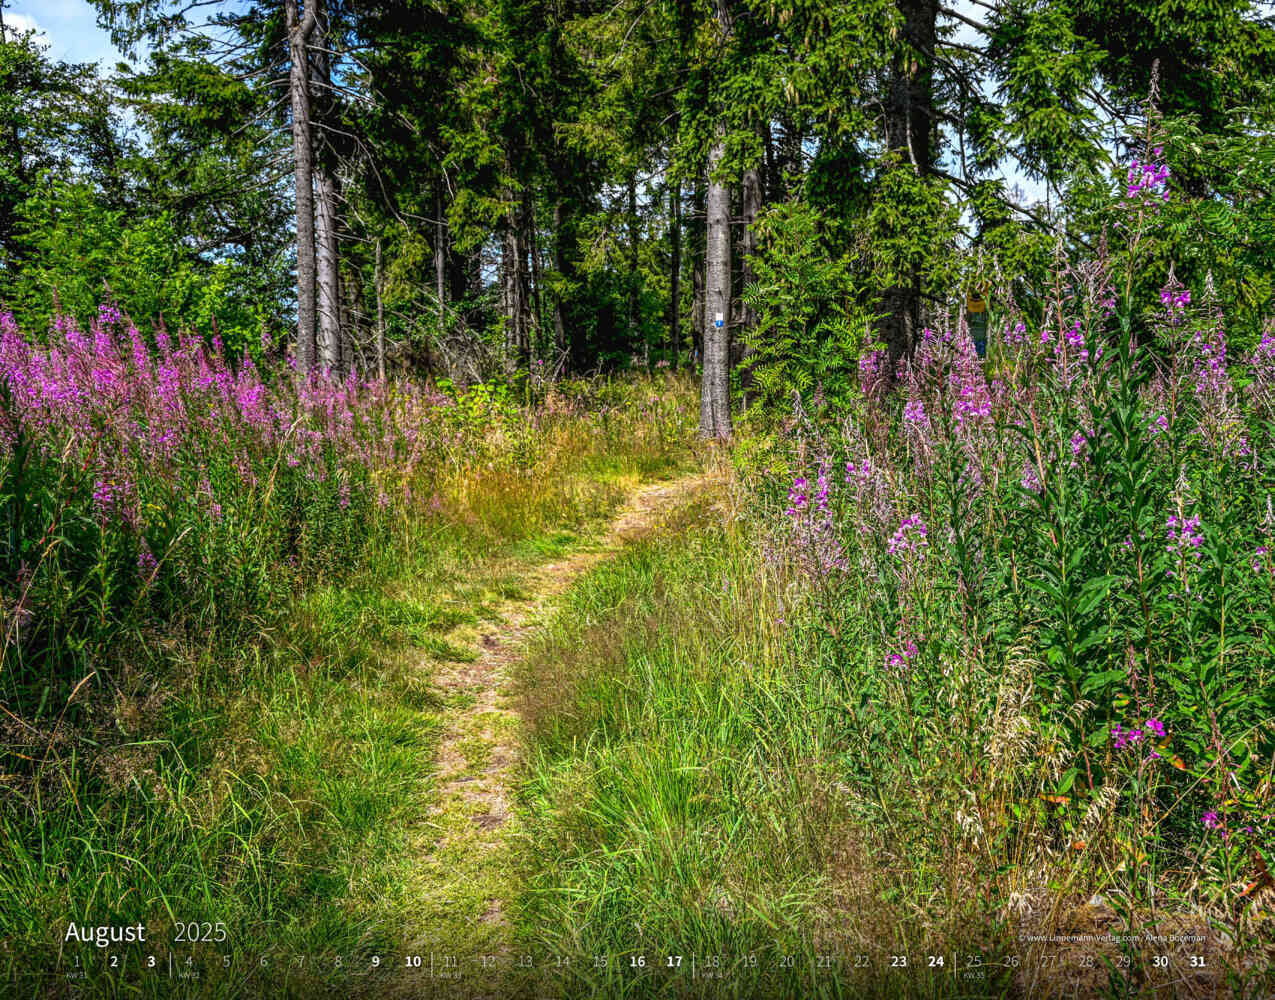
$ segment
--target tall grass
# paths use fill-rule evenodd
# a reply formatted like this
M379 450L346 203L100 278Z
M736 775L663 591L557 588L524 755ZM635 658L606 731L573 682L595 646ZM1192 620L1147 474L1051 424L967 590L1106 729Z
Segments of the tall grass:
M181 921L222 924L226 939L172 950L202 969L198 982L97 971L88 988L103 995L136 987L155 995L297 995L348 991L357 958L400 945L407 919L398 876L407 826L421 821L443 709L430 664L475 656L465 639L469 625L493 614L518 559L534 558L541 540L583 530L610 512L638 478L670 472L686 461L693 406L688 386L673 378L545 386L528 406L495 386L443 391L413 384L308 379L237 360L191 336L146 338L114 309L103 309L86 335L64 318L45 343L24 337L0 316L0 383L4 406L0 473L5 617L0 852L0 917L7 978L37 992L56 989L75 958L104 961L104 953L63 943L67 923L122 926L142 920L165 953ZM150 949L133 948L122 957L141 963Z
M529 947L573 957L568 970L553 970L563 995L855 996L924 994L949 982L953 950L967 954L998 941L973 872L926 918L916 910L945 875L913 865L891 826L862 825L870 811L859 806L868 784L846 769L852 741L837 710L843 696L826 656L793 621L778 579L756 560L759 538L750 527L723 531L717 511L687 509L661 536L600 567L572 591L560 615L522 666L522 710L529 729L523 796L532 862L520 925ZM909 954L917 967L890 973L890 954ZM926 954L947 955L946 969L928 969ZM1008 978L1004 969L979 980L988 989ZM898 814L897 825L920 818Z
M724 530L705 522L602 568L580 587L524 679L524 714L532 721L525 797L535 859L521 927L530 940L586 959L571 970L579 989L652 996L710 991L666 964L669 953L713 957L730 966L726 995L1138 995L1155 990L1259 996L1272 987L1275 805L1275 332L1247 358L1227 357L1224 302L1168 279L1158 302L1132 302L1129 281L1104 254L1069 264L1019 312L1010 288L984 360L963 328L926 332L914 355L892 371L883 352L864 357L853 406L794 408L779 426L748 420L733 453L740 484ZM1124 193L1130 261L1166 194L1161 177Z

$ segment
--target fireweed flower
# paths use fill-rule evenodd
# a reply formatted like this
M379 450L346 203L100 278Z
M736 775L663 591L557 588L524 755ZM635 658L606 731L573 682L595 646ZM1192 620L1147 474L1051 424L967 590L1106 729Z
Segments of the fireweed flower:
M917 513L904 519L899 528L886 544L889 554L898 556L906 562L923 560L929 547L928 536L928 527Z
M827 514L829 505L829 490L828 469L826 463L820 461L816 485L816 494L815 501L817 510L823 514Z
M1035 465L1029 460L1025 460L1020 481L1022 488L1031 492L1039 494L1043 488Z
M1140 726L1136 725L1128 729L1118 722L1112 725L1110 732L1114 748L1119 750L1136 746L1144 741L1153 738L1162 740L1165 736L1165 730L1163 724L1158 718L1149 718ZM1158 759L1159 755L1153 751L1148 756Z
M162 327L155 334L155 350L115 306L100 308L86 336L69 316L56 317L48 342L27 343L10 314L0 314L0 378L12 402L11 415L44 452L57 457L70 441L94 440L94 476L87 499L103 524L127 533L141 529L150 511L194 501L215 518L220 514L205 476L194 490L192 471L230 463L244 484L254 484L278 457L316 483L326 478L338 463L405 476L427 456L424 450L435 435L422 435L420 429L436 425L435 412L451 402L427 389L402 384L390 395L384 383L360 380L357 375L331 382L314 373L299 387L289 380L270 385L249 357L232 365L218 337L206 341L185 331L175 339ZM10 427L0 427L0 449L9 438Z
M868 398L878 397L884 394L887 385L889 373L889 367L886 352L877 350L867 353L858 361L858 371L860 388Z
M847 462L845 468L845 482L848 484L867 481L871 476L872 472L871 460L865 458L861 463L857 463L852 460Z
M919 655L919 649L914 641L908 638L898 650L889 654L886 659L886 667L901 673L907 670Z
M143 539L137 558L137 567L140 576L149 577L157 567L158 563L147 542Z
M1073 458L1072 465L1076 464L1075 460L1079 458L1086 447L1087 441L1084 432L1080 431L1076 431L1070 438L1070 445Z
M808 503L807 491L808 481L803 477L797 477L788 491L789 506L785 513L796 520L807 507Z
M1201 521L1200 516L1194 516L1183 519L1171 514L1166 521L1166 541L1165 549L1169 554L1180 557L1188 557L1198 562L1201 556L1200 549L1204 540L1200 531Z
M1151 200L1168 201L1170 197L1168 188L1169 170L1167 164L1160 162L1163 155L1163 147L1156 147L1146 162L1135 160L1131 163L1127 173L1125 194L1126 200Z
M1197 331L1193 339L1192 375L1193 391L1200 408L1199 432L1206 444L1215 455L1226 455L1241 458L1250 456L1252 450L1247 438L1244 421L1237 408L1236 397L1227 364L1227 347L1225 335L1220 320L1210 328Z
M844 570L846 566L844 551L829 509L829 496L831 489L827 463L821 461L818 468L814 505L810 503L808 496L808 480L803 476L796 477L789 492L789 506L785 512L788 522L776 547L775 557L780 560L786 559L810 580L824 580L833 570Z
M1249 360L1251 379L1248 391L1259 412L1268 417L1275 417L1275 334L1269 326L1264 331L1260 342Z

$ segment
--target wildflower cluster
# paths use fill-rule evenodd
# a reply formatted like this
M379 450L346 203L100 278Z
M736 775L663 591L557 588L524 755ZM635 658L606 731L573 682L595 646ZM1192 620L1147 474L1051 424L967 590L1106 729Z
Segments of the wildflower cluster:
M1141 725L1127 728L1118 723L1114 724L1111 729L1112 746L1118 750L1134 747L1146 740L1152 739L1165 740L1166 732L1162 722L1156 718L1149 718ZM1160 756L1153 750L1149 755L1153 759Z
M917 513L905 518L898 529L887 543L887 551L892 555L898 556L906 562L910 562L923 559L929 547L927 526Z
M805 455L846 454L844 489L823 508L820 488L805 483L781 506L784 482L766 494L769 522L797 496L840 541L845 567L817 607L836 658L829 665L871 710L870 719L850 708L853 725L869 727L903 759L921 752L917 719L947 718L977 688L995 690L1014 666L1027 675L1017 718L1047 720L1066 790L1043 789L1063 830L1079 829L1118 800L1132 798L1121 840L1178 855L1198 847L1200 815L1209 829L1261 831L1271 808L1273 650L1275 639L1275 503L1268 458L1275 446L1275 324L1246 359L1229 357L1223 311L1206 287L1207 311L1194 307L1192 291L1171 277L1151 303L1117 302L1111 264L1101 259L1087 264L1059 263L1058 280L1035 299L1031 316L1015 314L1011 302L992 326L986 361L975 356L962 330L927 329L893 374L878 353L860 363L861 403L812 439L808 425L793 450L811 483L823 482ZM1158 150L1131 168L1123 202L1136 223L1126 230L1134 245L1168 195L1169 173ZM1137 722L1114 710L1139 705ZM1217 885L1234 881L1219 864ZM1226 864L1248 863L1233 852Z
M1145 162L1134 160L1128 169L1125 195L1126 199L1156 199L1167 202L1170 198L1168 185L1169 177L1169 168L1163 161L1163 147L1156 147L1151 152L1149 159Z

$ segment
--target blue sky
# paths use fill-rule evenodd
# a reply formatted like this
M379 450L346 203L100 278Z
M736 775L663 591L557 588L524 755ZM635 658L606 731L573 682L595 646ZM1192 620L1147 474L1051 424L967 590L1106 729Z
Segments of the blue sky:
M107 33L97 26L96 10L85 0L43 0L35 3L18 0L3 10L6 27L24 30L31 29L40 33L42 42L50 46L49 54L52 58L73 62L104 62L108 68L122 57L111 44Z

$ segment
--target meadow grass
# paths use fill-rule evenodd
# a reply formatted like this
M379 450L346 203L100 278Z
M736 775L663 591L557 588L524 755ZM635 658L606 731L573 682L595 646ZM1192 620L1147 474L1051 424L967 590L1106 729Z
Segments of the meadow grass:
M519 670L526 745L522 799L526 867L517 928L522 948L546 957L570 955L570 964L545 972L557 995L787 997L804 996L1130 996L1192 988L1212 995L1261 996L1270 983L1260 899L1247 913L1201 904L1201 898L1155 890L1152 905L1121 906L1119 892L1134 872L1118 862L1128 833L1113 788L1070 824L1068 802L1056 794L1071 754L1058 723L1036 709L1039 648L1025 635L1003 658L977 654L975 634L943 664L944 710L932 712L880 668L892 646L876 632L870 593L843 592L843 613L832 620L807 576L778 557L753 485L734 481L716 500L680 511L662 531L582 577ZM1134 935L1124 944L1104 938L1108 932Z
M418 488L415 503L373 525L363 546L309 579L280 567L290 591L246 610L232 628L190 628L201 612L148 624L112 645L110 669L75 693L75 711L28 721L15 713L5 717L6 769L0 810L0 897L4 979L20 993L221 997L347 995L368 979L371 955L400 955L427 901L412 895L406 872L430 827L434 758L447 715L464 706L434 684L438 669L474 659L476 629L499 619L507 602L526 598L526 569L588 540L639 480L676 471L690 460L684 421L654 428L647 416L657 391L667 411L684 403L684 385L637 383L594 390L609 393L608 431L587 406L551 399L519 420L472 428L473 454L452 453L453 465L429 470L429 494ZM142 921L149 944L99 949L63 941L68 924L125 926ZM510 461L520 442L498 438L520 421L537 431L533 451ZM173 944L181 926L192 923L207 942ZM160 973L143 968L157 954Z
M759 568L757 537L702 505L682 511L664 533L601 565L571 591L554 622L521 667L521 707L528 738L522 799L531 861L518 927L525 945L547 955L572 956L569 968L552 970L565 995L766 997L777 996L936 995L952 982L953 949L989 940L953 932L981 908L977 899L956 900L943 935L910 904L937 880L893 850L885 833L863 828L853 801L864 789L845 783L841 752L847 734L834 710L839 694L832 672L792 638L775 581ZM912 966L890 972L890 955L909 955ZM928 969L926 954L946 955L943 969ZM981 987L995 988L997 978L984 970Z

